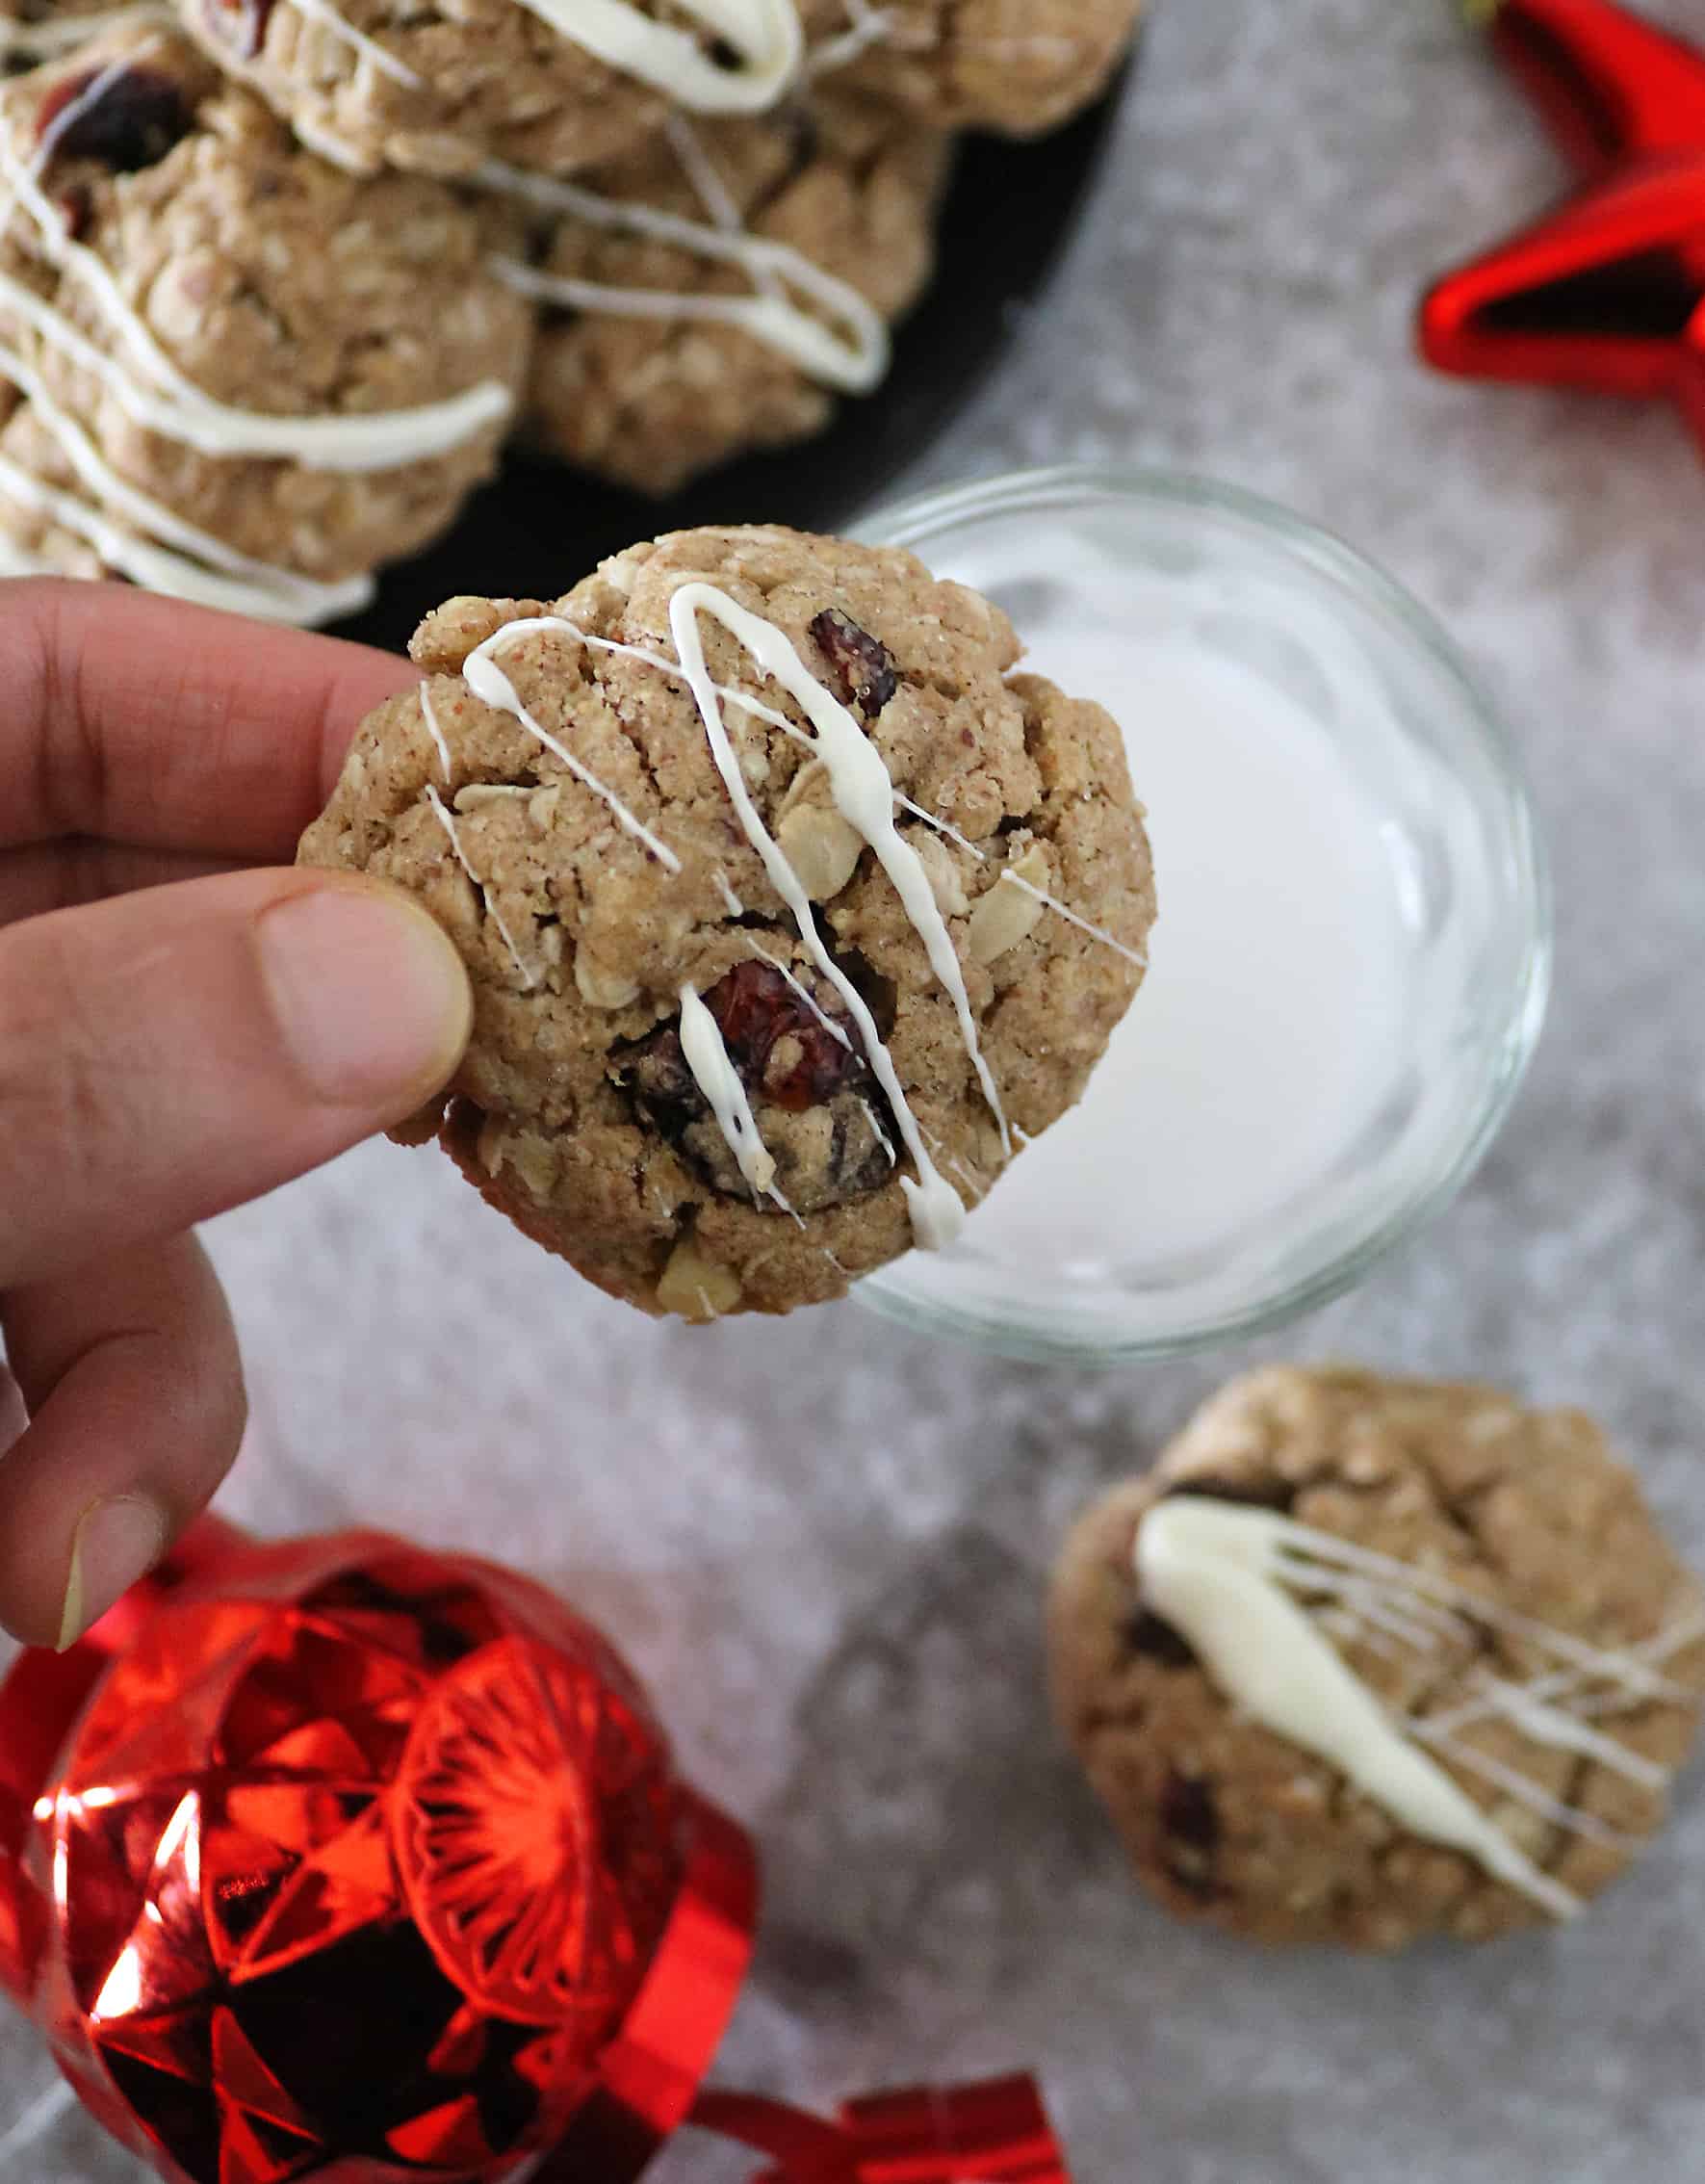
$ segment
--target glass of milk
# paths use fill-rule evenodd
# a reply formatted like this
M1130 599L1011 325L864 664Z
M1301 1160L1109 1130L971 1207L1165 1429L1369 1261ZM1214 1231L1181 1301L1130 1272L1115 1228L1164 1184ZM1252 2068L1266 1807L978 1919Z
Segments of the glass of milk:
M1020 1356L1111 1363L1174 1353L1276 1324L1342 1291L1453 1197L1487 1148L1509 1107L1539 1032L1549 981L1549 903L1541 850L1514 751L1442 630L1389 580L1341 543L1276 506L1194 479L1061 467L995 479L921 498L869 519L864 536L914 548L937 574L972 585L1008 610L1027 645L1023 665L1105 705L1121 724L1153 848L1159 906L1147 978L1080 1104L1017 1158L947 1253L916 1252L858 1284L854 1295L890 1317Z

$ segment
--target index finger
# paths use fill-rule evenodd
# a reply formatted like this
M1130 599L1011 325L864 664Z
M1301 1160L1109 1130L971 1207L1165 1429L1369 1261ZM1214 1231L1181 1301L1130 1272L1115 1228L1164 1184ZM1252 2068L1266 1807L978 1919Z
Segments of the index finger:
M407 661L350 642L246 620L114 585L25 578L0 582L0 847L73 835L224 857L288 861L300 832L323 808L358 721L376 704L417 679Z

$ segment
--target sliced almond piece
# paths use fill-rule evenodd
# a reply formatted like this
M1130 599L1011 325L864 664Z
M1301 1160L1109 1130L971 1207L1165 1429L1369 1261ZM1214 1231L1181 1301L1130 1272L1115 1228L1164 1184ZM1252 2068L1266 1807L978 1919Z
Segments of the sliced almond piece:
M1039 923L1046 905L1029 888L1046 888L1050 875L1046 850L1040 843L1032 843L1004 871L999 879L979 898L970 915L966 943L968 954L978 963L989 964L1028 937ZM1007 872L1029 886L1008 884Z
M492 807L511 798L531 796L534 793L530 786L497 783L470 783L457 792L453 800L457 814L466 814Z
M640 990L638 984L625 975L606 970L583 947L576 949L574 975L576 986L582 999L592 1007L610 1010L626 1007L637 999Z
M738 1307L742 1287L733 1270L705 1257L689 1236L676 1246L659 1281L656 1295L659 1308L696 1323L706 1323Z
M865 845L863 837L834 808L803 802L785 814L777 826L776 840L812 901L829 900L850 881Z
M917 842L917 852L928 878L937 906L944 917L965 915L970 906L953 851L943 840L932 834Z

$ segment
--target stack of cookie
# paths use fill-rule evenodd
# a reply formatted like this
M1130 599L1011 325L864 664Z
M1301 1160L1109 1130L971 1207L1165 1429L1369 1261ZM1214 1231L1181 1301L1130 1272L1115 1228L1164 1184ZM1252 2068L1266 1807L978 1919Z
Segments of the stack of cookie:
M269 617L318 623L359 609L376 569L443 532L514 433L585 473L659 495L744 450L784 445L820 430L841 395L870 393L886 374L891 327L926 286L954 130L969 126L1031 135L1063 122L1103 88L1131 34L1138 0L150 0L117 9L87 0L1 0L0 48L13 71L0 96L0 572L102 574Z

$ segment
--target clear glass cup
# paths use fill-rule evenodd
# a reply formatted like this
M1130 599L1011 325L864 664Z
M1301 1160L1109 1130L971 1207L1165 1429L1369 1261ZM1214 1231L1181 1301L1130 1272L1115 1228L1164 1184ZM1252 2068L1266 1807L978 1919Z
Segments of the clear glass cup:
M1274 504L1190 477L1072 466L1014 474L922 496L865 519L862 538L914 548L937 575L969 582L1006 607L1045 670L1071 687L1071 665L1049 658L1050 617L1083 611L1083 585L1098 587L1099 627L1139 647L1179 628L1305 708L1369 822L1370 847L1400 940L1374 1086L1301 1187L1267 1195L1205 1244L1146 1247L1090 1263L1068 1248L984 1244L975 1215L952 1251L912 1254L858 1283L853 1296L891 1319L1016 1357L1103 1365L1160 1358L1270 1328L1344 1292L1447 1204L1472 1173L1504 1121L1539 1035L1550 983L1550 904L1544 859L1519 764L1502 725L1442 629L1392 581L1343 543ZM1148 799L1161 903L1156 944L1167 934L1167 812ZM1178 1160L1213 1158L1213 1146L1178 1145Z

